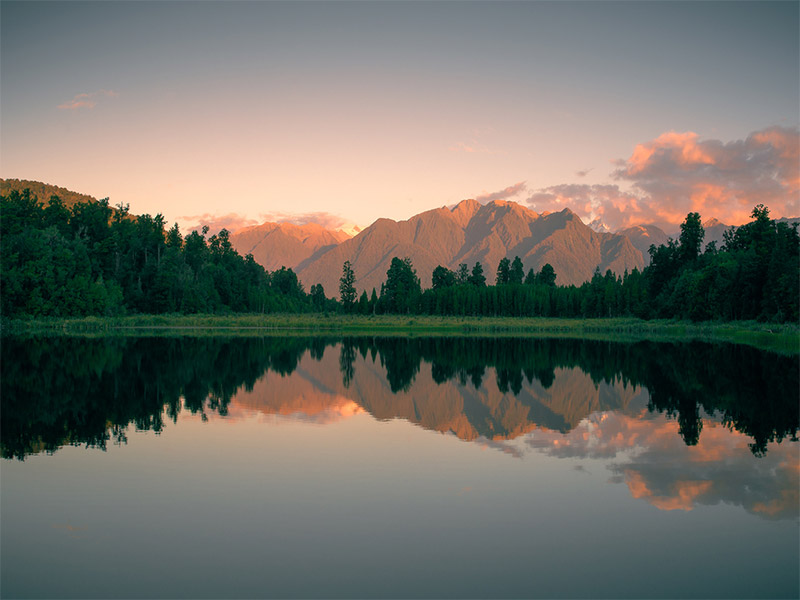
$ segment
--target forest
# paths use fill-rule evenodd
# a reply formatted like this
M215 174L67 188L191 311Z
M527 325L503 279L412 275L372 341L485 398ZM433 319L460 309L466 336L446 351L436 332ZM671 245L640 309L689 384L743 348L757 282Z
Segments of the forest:
M495 316L532 316L586 318L632 316L644 319L671 318L705 321L757 320L771 322L798 322L800 291L800 237L796 226L770 219L768 207L755 206L750 223L729 229L720 248L713 242L703 248L704 231L699 213L688 213L678 239L650 250L650 265L621 275L597 270L591 280L579 286L559 286L558 275L548 263L538 272L524 270L520 257L501 259L494 274L485 274L481 263L460 265L455 272L441 265L434 270L430 287L424 289L409 258L394 257L381 289L356 295L357 281L349 262L344 262L337 298L315 283L307 292L290 267L268 272L249 255L243 258L232 247L226 229L207 238L208 228L183 236L176 224L168 228L162 215L131 215L127 206L110 207L108 201L78 202L68 209L56 195L45 206L29 189L0 195L0 251L2 258L0 310L6 318L141 314L341 312L347 314L417 314Z
M537 274L532 268L525 275L520 257L502 259L498 265L493 286L489 285L480 262L471 269L464 263L454 272L440 265L434 271L430 288L423 290L409 259L394 258L379 296L374 291L370 299L363 292L357 303L352 301L350 264L345 263L340 287L343 310L363 313L376 312L443 315L532 316L583 318L635 316L643 319L674 318L696 321L717 320L757 320L769 322L797 322L800 293L800 238L796 225L770 220L768 208L760 205L753 209L752 222L726 231L722 248L712 242L701 251L704 232L699 213L689 213L681 227L679 239L649 250L651 263L640 272L636 269L621 275L596 270L591 280L579 286L559 286L552 266L546 263Z

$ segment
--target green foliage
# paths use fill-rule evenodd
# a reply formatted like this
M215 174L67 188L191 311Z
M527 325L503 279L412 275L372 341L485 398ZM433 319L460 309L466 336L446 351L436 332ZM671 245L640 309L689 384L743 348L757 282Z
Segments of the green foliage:
M55 195L45 208L29 190L13 190L0 198L0 310L4 317L58 317L152 313L269 313L336 312L341 305L347 313L500 316L677 318L695 320L750 320L796 323L800 320L800 237L797 226L771 221L766 206L755 206L751 223L726 231L721 249L712 246L700 253L704 233L698 213L688 213L678 240L650 249L651 263L647 268L620 276L597 270L591 280L580 286L556 286L557 275L550 263L523 278L522 260L503 258L498 266L495 286L487 286L481 262L476 262L471 272L461 263L456 273L441 265L433 271L432 288L423 292L410 260L394 257L379 295L374 288L369 299L364 292L356 303L355 277L350 263L345 261L339 289L341 304L325 297L324 289L316 283L307 295L293 270L284 266L270 274L249 255L243 258L232 247L228 230L207 238L208 228L182 236L177 224L167 229L163 215L131 217L126 206L109 207L107 200L73 203L69 208Z
M680 253L682 261L686 263L693 261L699 256L704 236L704 229L702 225L700 214L696 212L692 212L687 214L685 221L681 224L680 245Z
M523 265L521 260L519 256L515 256L510 268L508 276L508 282L512 284L522 284L524 275Z
M542 285L550 287L555 287L556 283L557 276L553 267L547 262L542 268L537 276L537 282Z
M485 277L483 273L483 267L479 261L475 263L470 275L469 282L473 285L477 287L482 287L486 285L486 281Z
M455 285L457 280L456 275L454 272L440 265L435 268L432 274L432 287L434 290L441 289Z
M460 263L456 276L456 283L459 285L464 285L470 282L470 272L466 263Z
M496 275L496 285L504 285L510 283L510 261L505 257L500 260L497 268Z
M397 313L412 313L417 311L421 290L420 282L409 257L402 259L394 257L387 273L387 280L382 289L381 302L384 307L384 312Z
M345 261L343 264L342 273L339 286L341 303L345 312L352 312L356 296L356 290L354 286L355 280L355 276L349 261Z
M69 209L54 195L45 209L29 191L12 191L0 198L0 251L2 258L0 309L5 317L58 317L136 313L305 312L327 304L320 287L313 298L305 294L294 271L284 268L270 275L249 256L243 258L233 250L226 229L206 240L207 229L183 237L176 223L167 232L163 215L130 217L127 206L109 207L108 200L73 202Z

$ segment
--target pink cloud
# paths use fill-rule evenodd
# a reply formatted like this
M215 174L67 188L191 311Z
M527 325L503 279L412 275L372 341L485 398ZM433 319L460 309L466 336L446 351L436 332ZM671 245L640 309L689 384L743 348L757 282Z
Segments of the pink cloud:
M497 200L505 200L518 195L527 189L527 182L522 181L496 192L490 193L484 193L475 197L475 200L483 204Z
M279 212L267 213L263 213L259 216L265 221L280 223L290 223L298 225L303 225L311 223L315 223L327 229L336 229L348 223L343 217L323 211L312 212L297 214Z
M215 235L224 228L233 233L245 228L260 225L266 222L279 223L291 223L297 225L303 225L314 223L331 230L335 230L346 225L352 225L340 216L325 212L324 211L296 214L277 212L260 214L258 220L235 213L220 215L208 213L197 215L178 216L177 220L187 225L189 231L200 231L204 225L209 227L209 235Z
M58 109L67 110L74 110L83 108L92 109L96 106L99 98L113 98L118 96L119 94L111 90L106 90L102 89L98 91L89 93L81 93L74 96L72 100L61 104L57 106Z
M615 179L628 182L645 197L651 211L663 220L674 224L680 222L688 212L700 212L704 218L716 218L725 223L737 225L748 221L753 205L766 204L774 216L795 216L798 211L797 199L800 192L800 134L796 128L773 127L750 134L746 139L724 143L718 140L700 140L695 133L668 133L635 148L630 158L619 163L620 167L612 174Z
M593 185L563 184L538 190L526 200L537 210L560 210L567 206L587 221L599 218L613 230L644 223L652 223L669 229L681 223L688 212L699 212L704 220L715 218L728 225L738 225L749 221L752 208L759 203L768 206L774 217L799 215L798 198L800 194L800 134L797 128L772 127L751 133L746 139L725 143L718 140L703 140L694 132L667 132L650 141L636 146L628 159L615 161L618 167L612 174L613 178L630 186L629 192L616 185Z
M611 229L615 230L640 223L644 217L640 198L631 193L622 191L617 185L563 184L542 189L531 195L526 201L538 212L562 210L568 208L580 216L585 223L599 219Z
M800 469L797 465L795 448L787 444L771 443L767 454L755 461L749 447L750 437L707 418L703 421L702 434L696 446L687 446L681 438L679 422L662 415L653 417L646 412L630 415L612 412L593 413L567 434L542 430L527 440L527 444L548 455L566 458L617 459L609 463L613 481L626 484L633 498L641 499L662 510L691 510L697 506L725 503L742 507L747 511L769 519L797 519Z
M217 215L206 213L201 215L183 216L176 217L178 221L188 224L194 224L189 226L188 232L197 231L201 231L204 225L209 227L208 235L215 235L225 228L232 233L244 228L260 224L259 221L234 213L229 213L225 215Z

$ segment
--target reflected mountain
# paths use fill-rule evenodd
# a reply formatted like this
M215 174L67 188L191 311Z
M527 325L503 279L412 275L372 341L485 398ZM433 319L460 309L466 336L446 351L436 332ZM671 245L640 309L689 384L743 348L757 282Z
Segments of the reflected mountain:
M2 346L2 453L5 458L21 458L40 451L53 452L65 444L104 448L109 443L125 443L128 427L159 432L183 410L206 417L217 414L226 417L250 410L273 415L290 415L322 423L365 411L380 420L401 418L430 430L451 433L464 440L510 440L537 429L567 434L596 412L613 412L631 416L664 413L676 423L676 432L688 446L700 443L705 416L747 436L751 453L764 455L770 442L798 438L798 359L734 345L637 343L627 344L581 340L460 338L199 338L60 338L50 339L4 338Z

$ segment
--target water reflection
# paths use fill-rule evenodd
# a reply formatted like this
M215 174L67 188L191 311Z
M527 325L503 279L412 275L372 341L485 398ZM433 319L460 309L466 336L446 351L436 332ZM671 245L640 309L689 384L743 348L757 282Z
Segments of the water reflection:
M303 402L347 407L347 414L363 409L379 419L401 418L436 431L452 432L462 439L509 440L539 427L567 434L595 411L620 411L637 414L644 408L676 419L678 434L688 446L700 443L705 415L748 437L752 453L763 455L769 442L798 438L798 359L734 345L632 343L628 344L578 340L403 338L153 338L63 338L34 340L4 339L2 346L2 453L7 459L55 449L66 444L104 447L108 442L123 443L129 424L141 430L161 431L167 421L176 421L181 408L194 413L227 415L235 394L245 403L258 385L261 410L284 415L298 396L292 386L306 385ZM316 414L307 407L294 407L294 413ZM285 377L298 371L299 378Z
M689 510L698 505L726 502L768 518L797 518L799 465L794 444L774 444L785 439L798 440L797 359L731 345L638 343L628 344L570 340L489 339L305 338L233 339L203 338L5 339L2 346L2 455L13 459L70 445L105 448L108 443L126 443L129 427L159 432L184 409L205 419L214 414L229 418L256 414L286 416L314 423L327 423L365 412L380 420L403 419L419 426L490 446L518 457L533 451L575 459L609 459L612 481L625 482L632 496L663 510Z

